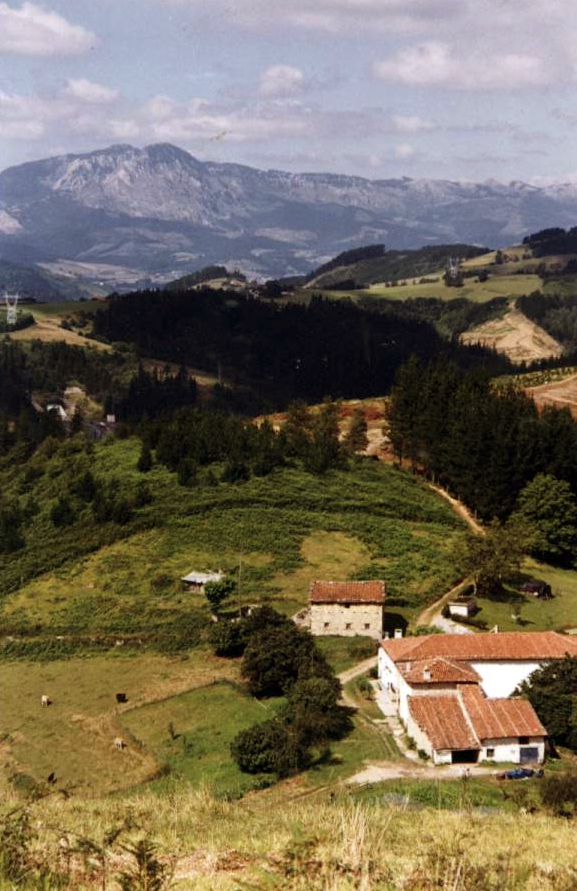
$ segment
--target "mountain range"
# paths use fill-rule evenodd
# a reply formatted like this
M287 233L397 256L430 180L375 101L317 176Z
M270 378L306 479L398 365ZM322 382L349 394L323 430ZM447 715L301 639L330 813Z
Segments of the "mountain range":
M545 226L573 226L577 221L577 184L538 187L519 182L502 184L495 181L472 183L410 178L376 180L326 173L293 173L199 160L186 151L166 143L139 148L118 145L84 154L68 154L11 167L0 172L0 259L22 263L40 263L49 270L117 286L164 281L215 262L252 276L267 277L304 274L343 250L380 241L390 248L412 248L427 244L445 244L458 241L497 247L508 245Z

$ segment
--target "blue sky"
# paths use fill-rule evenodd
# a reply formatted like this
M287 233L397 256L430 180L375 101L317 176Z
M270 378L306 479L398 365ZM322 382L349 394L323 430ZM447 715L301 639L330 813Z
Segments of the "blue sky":
M200 158L300 171L330 171L374 178L399 177L542 182L577 180L573 143L577 132L577 4L572 0L93 0L0 0L0 168L54 154L85 151L121 142L140 146L156 142L173 142Z

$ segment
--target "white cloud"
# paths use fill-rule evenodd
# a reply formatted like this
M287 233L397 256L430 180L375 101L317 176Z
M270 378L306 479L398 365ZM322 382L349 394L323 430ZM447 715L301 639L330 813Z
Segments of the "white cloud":
M93 34L79 25L72 24L57 13L48 11L31 2L24 2L20 8L12 7L4 2L0 2L0 51L28 55L51 56L80 54L88 50L96 39Z
M259 90L260 95L265 97L284 96L293 95L302 91L305 83L305 77L303 71L293 66L282 64L278 64L269 67L262 73L260 81Z
M119 91L105 86L89 80L85 78L79 78L75 79L68 79L65 90L66 94L85 103L103 104L112 102L119 97Z
M393 115L391 122L394 130L401 133L417 133L430 130L435 129L435 124L416 115Z
M101 105L108 102L112 102L120 96L118 91L97 83L84 77L70 78L66 83L66 91L67 95L84 102L93 103L97 105Z
M235 0L234 5L228 0L212 0L211 12L221 23L225 15L231 23L259 29L289 25L335 33L363 29L372 31L419 32L430 27L431 22L448 22L461 15L464 5L463 0L284 0L280 4L266 0ZM156 0L161 4L185 5L203 10L203 14L207 13L206 0Z
M416 154L416 148L408 143L403 143L395 146L393 150L394 156L399 159L408 159L412 157Z
M376 76L386 80L417 86L439 86L453 89L510 90L522 87L543 85L549 82L549 74L539 57L509 53L503 54L454 56L448 44L430 41L418 45L404 48L391 59L374 63L373 71Z

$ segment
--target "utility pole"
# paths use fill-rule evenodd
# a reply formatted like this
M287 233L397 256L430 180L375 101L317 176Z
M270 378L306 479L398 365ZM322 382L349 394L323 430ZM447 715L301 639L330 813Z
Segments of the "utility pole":
M242 571L242 555L239 556L238 581L238 600L239 618L242 618L242 602L241 593Z

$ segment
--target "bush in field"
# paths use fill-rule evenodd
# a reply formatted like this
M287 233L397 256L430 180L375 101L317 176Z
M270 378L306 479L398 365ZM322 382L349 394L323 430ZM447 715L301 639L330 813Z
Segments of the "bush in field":
M215 655L223 657L237 657L243 654L246 644L245 629L242 622L220 621L212 624L209 633L209 643Z
M65 496L61 496L56 503L51 509L50 514L50 518L54 525L58 527L71 525L74 521L75 515L73 508L70 502Z
M286 626L267 627L252 634L245 650L241 672L243 677L247 680L250 692L257 697L279 696L285 694L297 680L315 676L328 678L332 678L332 671L324 656L318 649L313 638L308 632L298 628L291 624Z
M539 785L542 803L551 809L558 816L574 817L577 813L577 770L569 773L547 775L542 779Z
M253 609L250 615L240 620L228 621L222 619L218 622L213 624L209 632L209 643L215 655L227 657L236 657L243 654L252 635L265 628L278 627L291 627L293 622L267 605Z
M290 692L287 705L282 713L286 725L293 729L302 745L307 746L322 744L332 739L340 739L352 730L351 713L349 709L338 704L338 698L340 691L340 683L336 678L312 677L305 680L300 680L295 683Z
M310 762L310 757L306 748L301 743L296 734L292 733L282 721L274 718L239 732L231 744L231 754L241 770L248 773L274 773L281 777L305 768Z
M224 578L219 580L207 582L204 588L204 592L213 612L218 612L223 601L236 591L236 582L230 578Z

